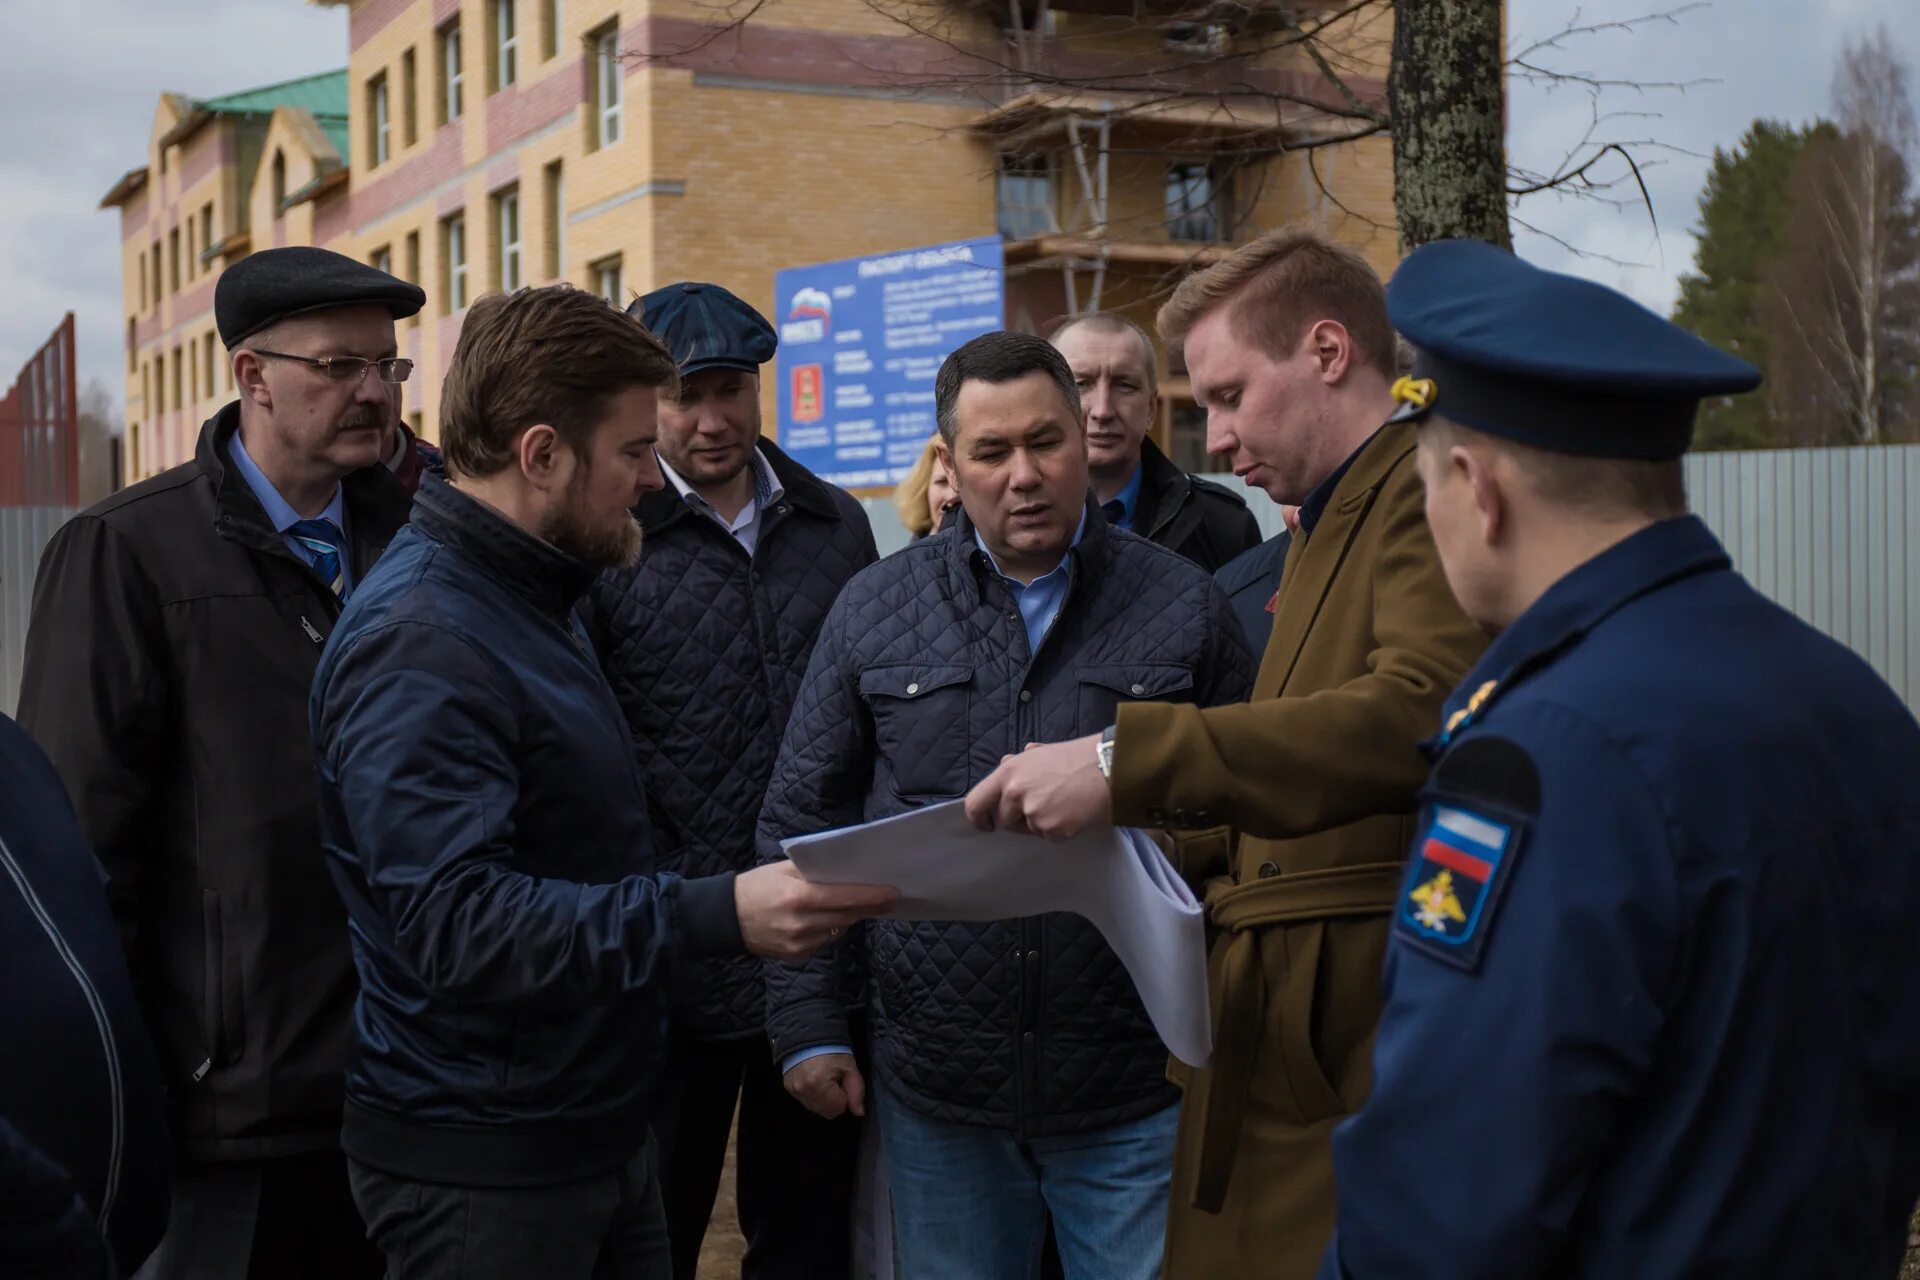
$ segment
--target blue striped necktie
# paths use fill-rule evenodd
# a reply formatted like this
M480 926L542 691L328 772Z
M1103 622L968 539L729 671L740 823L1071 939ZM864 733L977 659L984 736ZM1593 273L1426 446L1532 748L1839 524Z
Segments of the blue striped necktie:
M299 520L287 530L304 549L314 572L343 602L346 595L343 568L346 545L343 533L331 520L324 518Z

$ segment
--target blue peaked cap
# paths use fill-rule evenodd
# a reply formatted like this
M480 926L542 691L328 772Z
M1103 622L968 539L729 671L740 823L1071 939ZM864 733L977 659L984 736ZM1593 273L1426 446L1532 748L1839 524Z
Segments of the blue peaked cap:
M675 360L683 377L711 368L729 368L753 373L773 358L778 341L773 327L758 311L721 286L706 283L686 282L668 285L637 300L626 309L663 342Z
M1751 391L1762 379L1755 366L1720 350L1604 285L1538 268L1499 248L1479 241L1449 240L1422 245L1401 263L1386 291L1391 321L1416 351L1412 377L1395 383L1396 421L1418 420L1431 413L1473 429L1563 454L1650 460L1672 459L1687 451L1700 399Z

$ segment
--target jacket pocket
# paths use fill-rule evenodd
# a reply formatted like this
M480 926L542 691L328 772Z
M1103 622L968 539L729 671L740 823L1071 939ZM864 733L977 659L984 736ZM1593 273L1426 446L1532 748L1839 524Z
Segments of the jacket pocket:
M1075 674L1079 684L1079 723L1090 732L1115 722L1118 704L1131 701L1189 701L1194 687L1193 671L1184 665L1137 663L1092 664L1079 667Z
M240 1059L245 1048L238 964L230 952L237 949L230 945L229 929L222 895L214 890L202 888L204 942L203 955L202 1029L206 1040L208 1061L214 1068L231 1066Z
M901 796L952 797L964 794L969 784L969 718L974 670L966 664L901 664L866 669L860 673L860 691L873 716L878 754L892 774L895 789Z

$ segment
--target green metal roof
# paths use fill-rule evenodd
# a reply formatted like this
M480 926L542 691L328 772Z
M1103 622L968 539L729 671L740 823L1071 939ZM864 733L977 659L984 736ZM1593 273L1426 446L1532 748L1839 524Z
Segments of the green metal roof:
M279 106L303 107L322 119L329 116L340 117L343 136L349 107L349 83L347 69L341 69L209 99L198 100L195 105L211 112L269 113Z
M350 130L348 118L344 115L316 115L316 121L333 145L343 165L349 158Z

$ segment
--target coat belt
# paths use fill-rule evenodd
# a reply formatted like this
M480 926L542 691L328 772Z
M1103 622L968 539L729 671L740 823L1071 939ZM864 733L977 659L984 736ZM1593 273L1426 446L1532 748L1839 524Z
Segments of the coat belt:
M1251 1079L1268 1018L1268 995L1262 951L1262 933L1273 928L1388 914L1397 903L1405 868L1402 862L1368 864L1276 876L1239 884L1223 879L1208 883L1206 897L1210 923L1225 934L1213 1020L1217 1038L1208 1069L1194 1074L1188 1103L1200 1117L1201 1145L1190 1192L1191 1202L1204 1211L1217 1214L1223 1206L1245 1116ZM1307 956L1288 955L1283 1002L1289 1010L1311 1009L1319 952L1317 941ZM1298 1042L1299 1061L1308 1061L1313 1053L1310 1017L1283 1018L1278 1031L1281 1040ZM1311 1089L1313 1110L1338 1111L1340 1099L1319 1097L1326 1089L1317 1081L1288 1081L1296 1090Z

